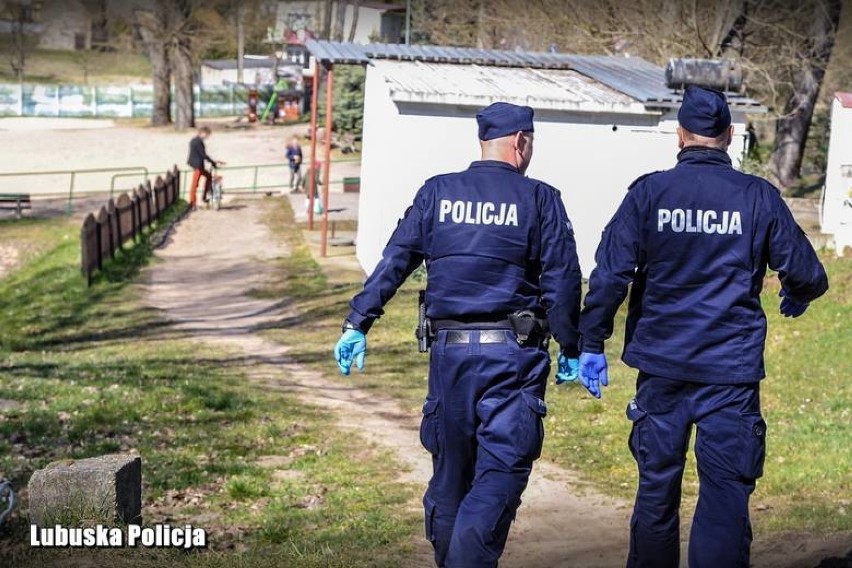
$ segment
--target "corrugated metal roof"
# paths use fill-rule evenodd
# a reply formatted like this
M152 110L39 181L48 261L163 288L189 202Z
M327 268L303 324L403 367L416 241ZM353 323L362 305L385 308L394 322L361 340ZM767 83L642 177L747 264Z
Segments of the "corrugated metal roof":
M202 66L204 66L219 70L232 69L237 69L237 59L219 59L215 60L209 59L207 60L202 60ZM245 58L243 62L244 68L271 68L275 63L275 59L271 57L265 58Z
M498 66L571 69L570 56L562 54L505 51L429 45L375 44L366 45L310 39L305 44L314 57L325 63L358 64L365 64L374 59L392 59L404 61L419 61L439 63L475 64Z
M531 106L540 109L595 111L599 112L612 111L634 113L646 113L645 106L633 98L608 87L576 71L566 70L497 67L477 65L453 65L437 63L376 60L374 64L377 71L381 73L387 83L393 100L400 102L413 102L484 106L498 100Z
M649 106L658 106L663 108L679 106L682 100L682 94L666 87L662 68L640 58L632 57L591 56L571 55L574 69L637 99ZM765 112L766 108L753 99L736 94L729 94L728 99L730 106L750 112Z
M370 59L365 52L363 45L351 43L331 42L322 40L308 39L305 44L311 54L318 60L324 63L343 64L365 64L369 63Z
M679 106L682 98L680 93L666 87L664 69L638 57L590 56L548 53L507 51L425 45L377 44L364 45L320 40L310 40L305 44L315 58L324 63L351 64L366 64L374 60L416 61L426 63L437 63L535 69L564 70L574 70L638 101L650 108L671 108ZM766 112L766 108L754 99L731 93L727 96L731 107L748 112Z

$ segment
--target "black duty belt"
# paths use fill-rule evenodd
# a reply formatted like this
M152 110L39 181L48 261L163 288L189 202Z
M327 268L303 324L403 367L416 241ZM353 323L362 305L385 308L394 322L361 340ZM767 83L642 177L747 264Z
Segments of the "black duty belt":
M467 320L445 319L431 319L431 327L434 333L441 330L512 330L512 326L506 318L498 320Z
M483 344L494 344L507 343L507 330L501 330L497 329L489 330L477 330L479 331L467 330L453 329L447 331L447 335L446 344L467 344L475 341L475 336L477 332L479 336L478 343Z

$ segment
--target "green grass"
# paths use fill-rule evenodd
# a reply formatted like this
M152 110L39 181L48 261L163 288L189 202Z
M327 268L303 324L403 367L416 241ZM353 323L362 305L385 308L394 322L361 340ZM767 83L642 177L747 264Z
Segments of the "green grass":
M91 84L96 85L121 84L151 80L151 70L149 61L140 54L124 51L113 51L109 52L46 50L32 48L27 52L24 75L25 83ZM0 62L0 82L18 82L14 73L9 62L10 57L4 57ZM4 55L10 53L9 40L0 38L0 50Z
M108 267L92 288L86 288L78 270L79 256L76 229L63 221L33 222L0 224L0 241L13 234L21 241L41 242L42 235L57 237L53 245L33 254L26 264L0 281L0 403L0 475L10 478L20 495L32 471L54 460L83 458L105 453L137 451L143 459L143 515L145 522L195 523L209 530L210 550L187 554L170 551L81 551L72 554L80 561L121 566L398 566L419 526L419 516L409 508L414 489L397 481L395 468L387 467L391 457L334 428L334 417L298 402L292 395L248 380L241 356L210 349L166 329L158 314L141 306L136 288L128 285L150 257L150 245L144 241ZM42 566L72 553L29 550L24 502L0 535L0 565Z
M753 500L756 530L796 530L835 531L852 529L849 442L852 437L852 381L852 261L824 256L832 287L826 297L813 304L805 317L788 321L777 314L777 279L769 277L763 299L768 314L769 328L766 356L768 378L763 384L763 409L769 426L767 467ZM615 337L607 344L612 377L601 401L593 400L578 384L549 388L544 457L579 473L581 481L592 489L625 499L632 499L636 481L635 464L626 446L631 423L625 418L625 407L634 394L636 372L619 361L625 314L623 308L617 319ZM294 257L277 261L281 277L265 293L294 298L301 325L298 337L286 330L270 331L270 337L288 345L294 358L324 373L337 372L330 353L342 320L348 312L347 302L362 286L358 281L329 283L307 253L299 232L273 215L268 221L298 252ZM417 351L415 338L417 283L407 283L386 308L386 314L370 331L366 373L351 378L361 386L395 396L412 412L416 412L426 392L428 359ZM690 454L684 490L686 507L693 505L697 491L694 458Z

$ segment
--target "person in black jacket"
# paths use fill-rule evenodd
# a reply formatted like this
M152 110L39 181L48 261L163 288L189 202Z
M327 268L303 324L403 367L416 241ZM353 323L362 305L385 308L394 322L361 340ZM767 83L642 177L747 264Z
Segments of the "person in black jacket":
M226 162L220 161L216 161L207 154L204 142L211 134L210 127L203 126L198 129L198 134L190 141L189 150L189 154L187 163L193 170L193 176L189 196L190 206L193 210L197 208L197 188L201 177L204 176L205 180L205 186L203 194L203 201L207 202L208 196L212 189L212 173L205 169L205 165L208 161L212 166L222 166Z

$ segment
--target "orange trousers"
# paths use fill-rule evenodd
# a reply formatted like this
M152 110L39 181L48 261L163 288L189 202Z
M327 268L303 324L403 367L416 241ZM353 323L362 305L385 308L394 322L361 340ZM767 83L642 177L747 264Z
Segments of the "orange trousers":
M195 169L193 172L193 176L190 188L189 203L191 207L195 207L197 203L197 189L200 181L200 177L204 176L205 180L205 184L202 198L206 199L208 195L212 190L212 173L202 169Z

